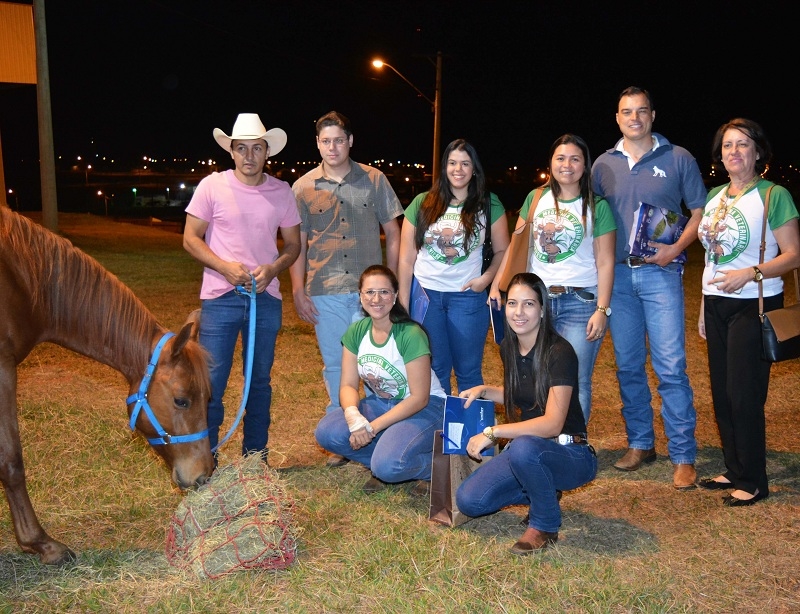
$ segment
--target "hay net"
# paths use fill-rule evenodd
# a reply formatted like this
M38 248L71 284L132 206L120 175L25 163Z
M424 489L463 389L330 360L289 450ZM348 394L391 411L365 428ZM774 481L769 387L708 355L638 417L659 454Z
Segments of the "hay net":
M218 467L208 482L198 489L189 492L179 505L172 517L166 540L166 556L172 566L195 572L199 577L212 579L238 570L255 569L277 570L286 568L294 561L296 554L296 532L292 524L293 502L279 476L264 463L259 454L251 454L228 465Z

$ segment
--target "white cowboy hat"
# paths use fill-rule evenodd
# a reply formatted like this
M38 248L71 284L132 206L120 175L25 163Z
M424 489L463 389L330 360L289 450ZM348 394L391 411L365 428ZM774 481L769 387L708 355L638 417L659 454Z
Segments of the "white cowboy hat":
M270 156L276 155L286 146L287 136L284 130L276 128L267 131L256 113L240 113L234 125L230 136L226 135L220 128L213 129L213 135L216 141L224 150L230 151L232 140L242 140L263 139L268 143Z

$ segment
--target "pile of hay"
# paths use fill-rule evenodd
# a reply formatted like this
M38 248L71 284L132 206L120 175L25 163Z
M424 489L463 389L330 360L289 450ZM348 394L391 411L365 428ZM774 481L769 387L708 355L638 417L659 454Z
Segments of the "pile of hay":
M194 571L201 578L213 578L242 569L284 569L292 563L296 555L296 535L292 523L293 502L289 497L278 475L267 466L258 454L252 454L229 465L218 467L207 484L187 494L173 514L167 536L166 555L170 565Z

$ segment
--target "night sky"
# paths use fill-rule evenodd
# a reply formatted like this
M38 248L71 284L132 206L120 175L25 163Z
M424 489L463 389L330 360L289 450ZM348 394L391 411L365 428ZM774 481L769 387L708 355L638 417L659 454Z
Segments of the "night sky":
M430 105L388 68L378 72L369 61L379 55L433 99L435 71L429 57L443 51L442 146L460 136L474 142L486 167L544 166L551 141L568 131L586 138L595 157L620 137L614 118L618 92L632 84L651 90L657 115L654 129L689 149L706 170L711 139L718 125L737 115L761 122L776 149L776 161L797 160L798 122L793 116L797 51L784 52L797 39L795 21L765 2L595 2L588 9L582 3L410 1L134 0L46 1L54 137L57 157L104 155L136 161L141 155L225 159L210 133L217 126L229 133L238 112L259 112L267 128L281 127L289 134L288 146L278 157L286 161L319 159L314 144L314 120L334 108L352 119L355 139L352 158L365 162L380 158L430 163L433 119ZM35 87L29 86L0 90L0 128L8 184L18 159L37 158Z

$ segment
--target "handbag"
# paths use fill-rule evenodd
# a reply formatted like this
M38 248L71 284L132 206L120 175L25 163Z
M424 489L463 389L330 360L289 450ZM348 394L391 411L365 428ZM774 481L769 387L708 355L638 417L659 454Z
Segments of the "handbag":
M472 518L459 511L456 501L456 493L461 483L481 464L468 456L460 454L446 454L443 450L443 430L437 430L434 434L430 495L429 520L446 526L453 527L460 525Z
M793 270L797 299L797 303L790 306L764 313L762 281L758 281L759 291L759 317L761 325L762 341L762 356L766 361L777 362L800 357L800 286L798 282L798 269ZM759 264L763 264L763 257L766 245L765 238L770 193L772 188L771 185L766 194L761 237Z
M506 292L509 284L514 275L527 271L530 253L532 236L530 229L537 204L544 191L544 187L539 187L535 191L525 224L512 233L504 268L497 273L499 290Z
M491 264L494 254L491 237L491 195L487 192L484 206L485 234L482 255L482 264L481 273L484 274Z

